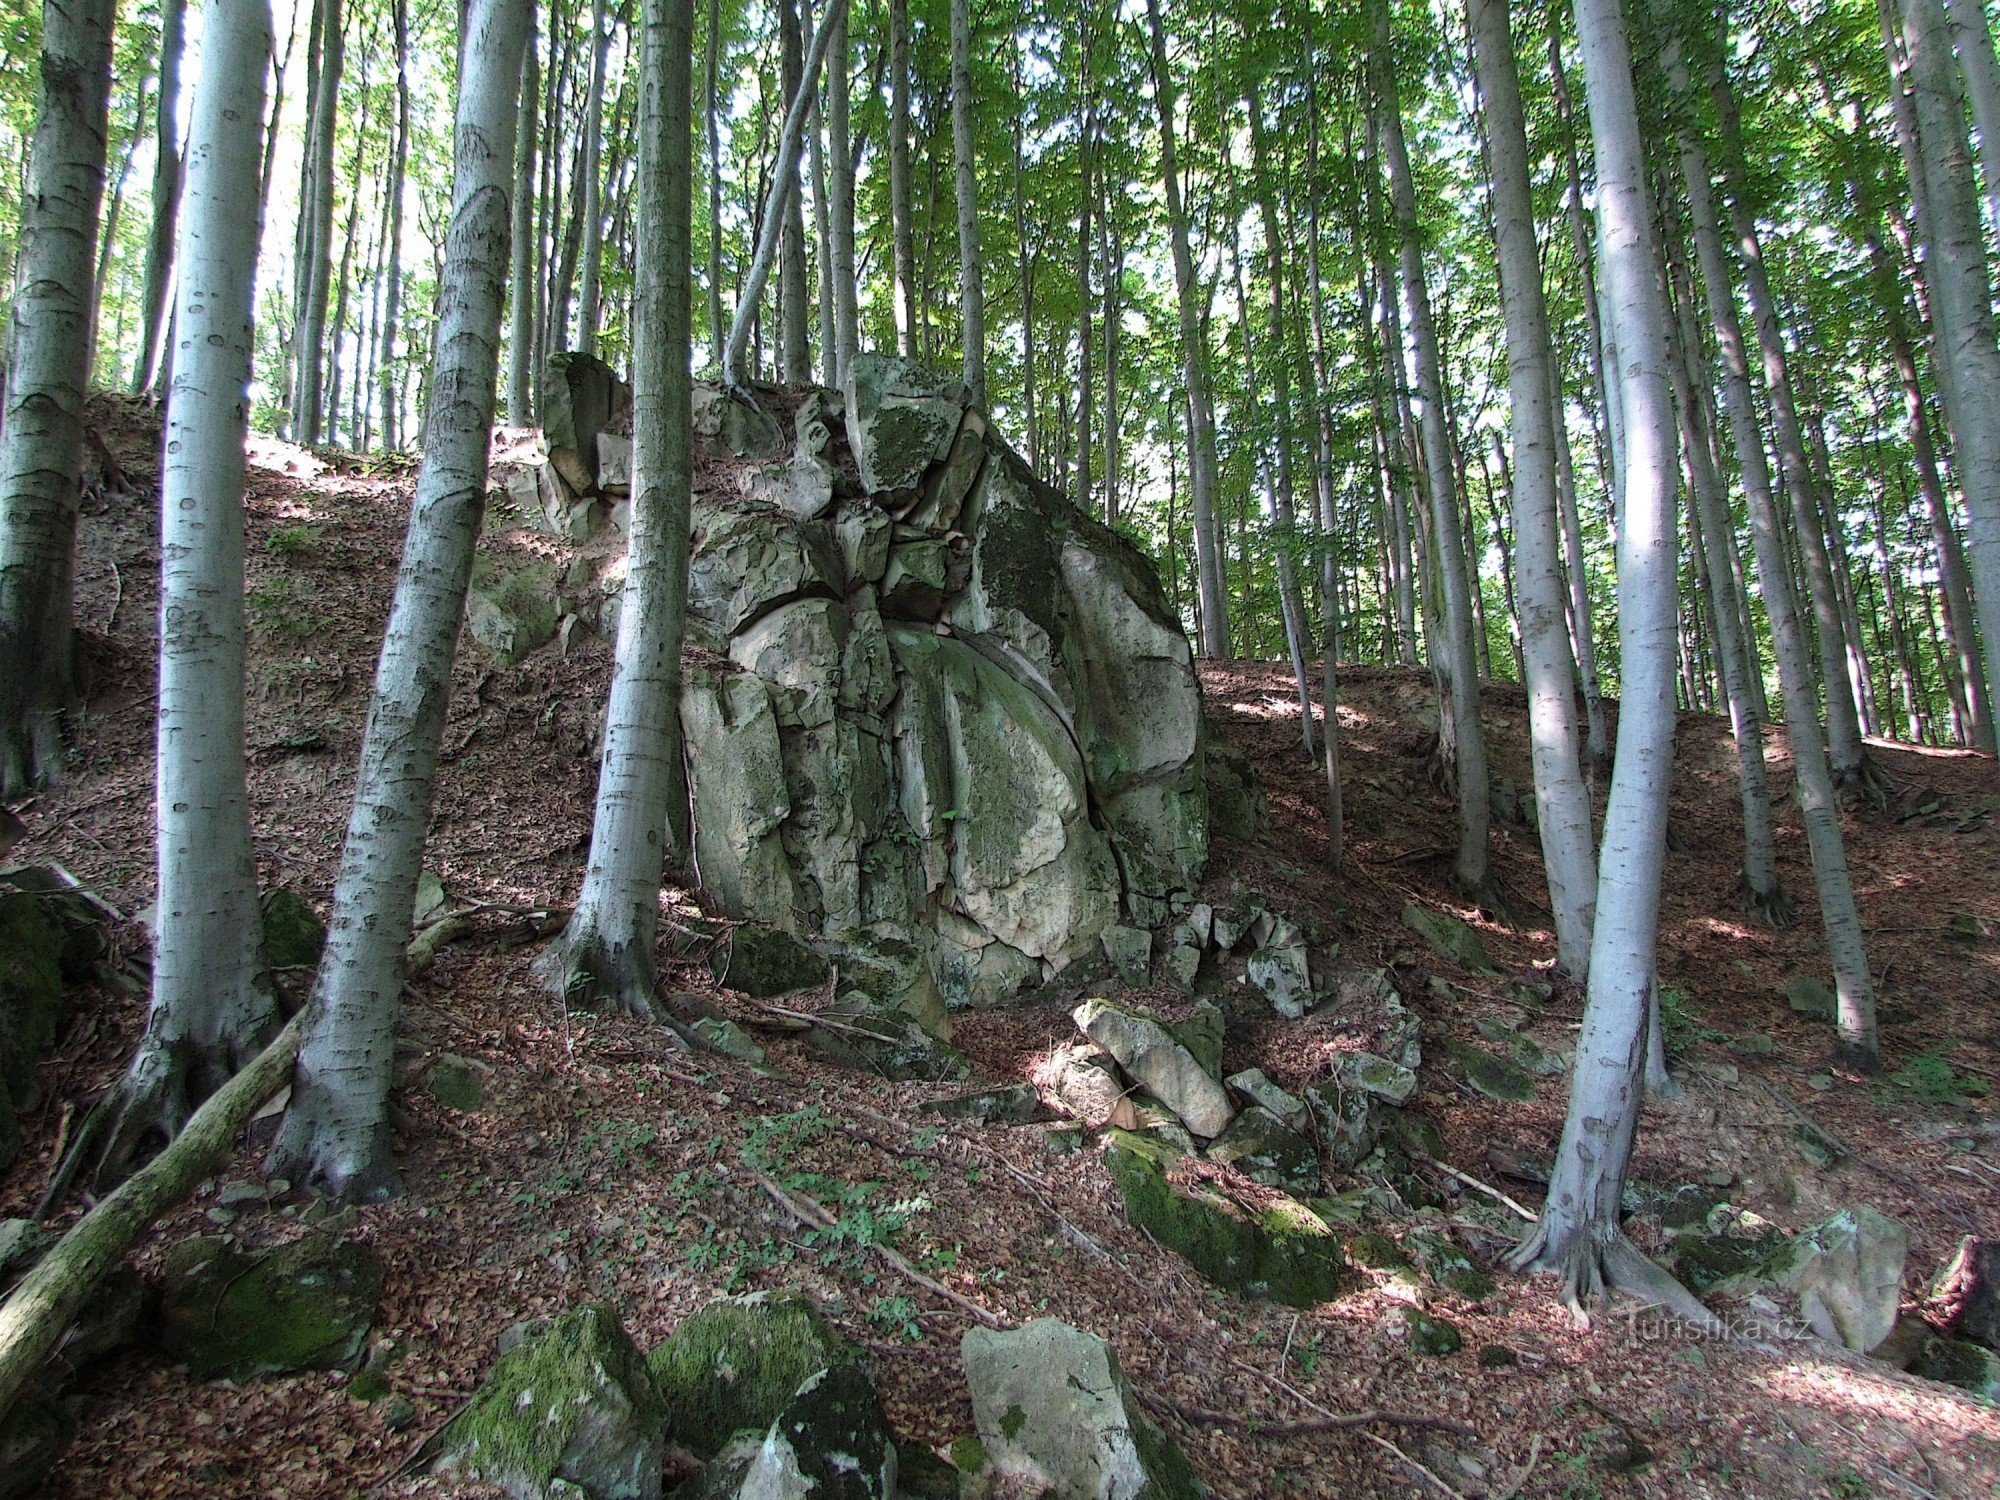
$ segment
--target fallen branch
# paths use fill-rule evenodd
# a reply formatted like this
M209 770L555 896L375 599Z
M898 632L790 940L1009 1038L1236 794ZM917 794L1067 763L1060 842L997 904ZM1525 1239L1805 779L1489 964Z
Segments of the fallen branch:
M1445 1419L1372 1408L1345 1415L1332 1415L1291 1422L1268 1422L1187 1406L1168 1399L1141 1393L1142 1404L1169 1413L1192 1425L1238 1431L1261 1437L1284 1439L1359 1429L1374 1424L1440 1429L1464 1435L1471 1430Z
M1414 1159L1439 1171L1462 1184L1500 1203L1529 1223L1536 1223L1538 1216L1514 1199L1495 1188L1447 1164L1425 1155L1417 1154Z
M102 1277L115 1266L149 1225L214 1170L253 1111L289 1079L297 1054L301 1024L296 1016L258 1056L204 1102L167 1148L88 1212L28 1274L0 1309L0 1417L4 1414L65 1332Z
M869 1246L883 1261L905 1278L959 1307L989 1327L1004 1328L1010 1326L1007 1320L965 1297L918 1270L903 1257L887 1245L876 1243ZM754 1172L758 1183L773 1200L797 1221L811 1228L830 1230L837 1227L837 1221L820 1205L802 1192L794 1196L761 1172Z
M1446 1418L1383 1412L1373 1409L1354 1414L1339 1414L1280 1378L1244 1361L1230 1357L1230 1363L1270 1384L1320 1415L1323 1420L1336 1424L1331 1427L1319 1427L1314 1430L1340 1430L1373 1422L1381 1422L1446 1431L1462 1436L1475 1436L1475 1430L1468 1425Z

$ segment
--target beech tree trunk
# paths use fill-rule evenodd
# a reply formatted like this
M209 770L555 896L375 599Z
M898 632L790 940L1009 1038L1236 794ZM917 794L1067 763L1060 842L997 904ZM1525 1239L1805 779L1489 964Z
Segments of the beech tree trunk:
M779 368L782 381L802 385L812 379L808 317L806 250L799 151L787 160L781 146L776 171L784 194L778 214L782 230L779 254ZM803 102L810 116L810 101L816 87L817 65L804 64L800 6L806 0L778 0L778 19L781 91L790 112ZM827 18L844 1L826 0Z
M1784 534L1756 419L1750 359L1738 318L1705 158L1691 130L1681 135L1681 166L1702 280L1720 360L1721 386L1748 508L1760 586L1777 659L1797 792L1814 867L1816 886L1839 998L1840 1052L1866 1067L1876 1055L1875 1000L1839 824L1839 808L1816 707L1815 675L1804 627L1799 617ZM1676 55L1668 64L1668 82L1678 93L1685 94L1685 68Z
M918 323L911 202L909 147L910 70L908 0L889 0L891 89L888 144L893 283L892 306L899 352L908 359L917 357L916 335Z
M1936 347L1953 437L1955 465L1969 518L1967 548L1983 648L1988 703L2000 701L2000 540L2000 355L1991 308L1991 285L1974 197L1963 117L1938 0L1903 0L1902 10L1929 213L1919 221L1926 248Z
M1558 1272L1574 1308L1605 1286L1638 1281L1650 1264L1627 1243L1620 1227L1621 1194L1637 1127L1650 1012L1656 1001L1655 957L1675 725L1675 667L1678 590L1677 445L1668 367L1667 316L1656 268L1653 219L1627 33L1618 0L1574 0L1596 161L1599 274L1619 353L1617 383L1608 390L1622 408L1623 477L1618 549L1622 685L1617 750L1605 819L1587 1001L1576 1052L1568 1111L1543 1213L1515 1261Z
M840 6L835 32L830 41L827 86L827 122L830 187L831 243L821 253L830 256L833 310L833 326L822 334L834 351L835 388L843 388L859 342L858 297L855 246L855 163L851 138L850 57L847 8Z
M174 259L174 230L182 182L182 166L179 115L181 66L183 62L186 0L161 0L155 164L152 187L152 220L148 236L142 304L141 341L132 384L133 394L142 394L160 385L167 340L166 320Z
M315 0L321 10L317 20L320 44L307 124L300 226L295 335L296 386L293 398L293 440L309 446L322 440L326 326L332 270L332 220L335 194L334 161L338 125L339 95L344 59L344 0Z
M1161 129L1161 169L1177 285L1180 338L1189 411L1189 463L1192 525L1197 561L1201 656L1226 660L1231 654L1221 555L1216 527L1217 463L1214 410L1202 305L1203 295L1192 255L1175 148L1175 101L1159 0L1148 0L1154 97Z
M435 373L412 514L370 707L327 941L303 1033L293 1099L271 1153L270 1171L343 1200L381 1198L398 1190L387 1121L396 1014L455 651L485 499L502 308L508 275L519 79L528 23L526 0L468 0L460 47L453 199L432 361Z
M75 535L79 505L95 255L106 170L114 0L46 0L43 10L39 110L32 145L31 177L24 192L0 435L0 799L12 800L60 775L63 763L62 714L74 704L79 688L72 617Z
M610 33L607 24L605 0L592 0L592 59L579 154L577 194L582 218L579 279L578 350L595 355L600 309L600 282L602 253L601 152L602 116Z
M239 123L261 118L270 31L268 0L214 0L206 7L202 54L176 238L180 261L177 330L161 466L160 690L157 723L157 889L151 1005L146 1032L116 1098L99 1183L122 1179L141 1147L172 1140L198 1105L262 1050L282 1020L262 960L257 878L251 843L244 751L243 488L258 238L258 134Z
M779 249L780 234L786 232L799 191L799 165L817 76L837 19L844 11L846 0L829 0L804 60L798 89L791 97L783 124L753 260L744 279L724 352L722 374L724 386L736 393L748 392L742 366L756 312ZM785 379L810 380L809 364L795 377L791 372L791 352L785 349ZM803 270L801 266L799 292L803 299Z
M719 77L721 42L721 0L708 0L706 24L705 83L705 127L708 150L708 187L709 227L707 292L712 357L718 370L722 366L726 329L722 287L723 272L722 177L719 114Z
M1507 0L1469 0L1468 9L1488 133L1495 243L1506 324L1512 440L1513 566L1523 674L1528 691L1530 739L1540 841L1557 935L1559 967L1579 981L1587 975L1596 895L1590 797L1583 781L1571 665L1572 653L1559 560L1554 421L1550 398L1555 385L1529 174L1525 123Z
M689 79L693 0L644 0L641 40L637 244L633 371L634 471L630 566L620 599L616 660L608 707L589 862L575 913L546 970L565 1000L659 1020L655 951L664 836L672 839L675 860L687 857L687 801L680 728L680 657L687 591L691 478L689 279L691 216Z
M1467 553L1461 520L1453 448L1447 424L1438 340L1425 277L1415 187L1403 134L1397 83L1389 53L1389 20L1386 0L1370 0L1373 41L1371 53L1383 148L1399 242L1404 302L1421 401L1420 434L1429 483L1433 562L1440 584L1442 637L1433 641L1431 669L1442 676L1450 723L1449 740L1441 733L1441 751L1448 756L1456 786L1459 838L1454 877L1463 891L1479 900L1490 899L1489 841L1491 816L1488 759L1481 720L1480 693Z
M410 136L409 36L407 0L394 0L392 11L396 53L396 118L389 175L387 243L378 375L384 449L398 450L402 433L402 387L396 353L400 313L403 208Z
M964 378L971 403L982 408L986 405L985 348L985 314L973 90L970 65L971 25L970 0L950 0L951 62L951 103L954 173L960 260L960 303L964 357Z

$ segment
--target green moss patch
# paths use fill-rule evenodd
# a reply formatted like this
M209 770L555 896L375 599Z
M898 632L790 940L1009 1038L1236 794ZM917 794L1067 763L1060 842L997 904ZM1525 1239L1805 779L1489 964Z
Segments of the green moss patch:
M383 1281L382 1263L367 1246L314 1234L261 1255L248 1253L217 1236L182 1241L169 1252L162 1279L161 1332L166 1349L201 1379L245 1380L268 1374L352 1366L374 1321Z
M834 1366L860 1363L864 1356L801 1294L763 1292L715 1300L682 1320L670 1338L647 1357L647 1365L666 1405L668 1439L705 1458L716 1453L739 1431L768 1429L810 1376Z

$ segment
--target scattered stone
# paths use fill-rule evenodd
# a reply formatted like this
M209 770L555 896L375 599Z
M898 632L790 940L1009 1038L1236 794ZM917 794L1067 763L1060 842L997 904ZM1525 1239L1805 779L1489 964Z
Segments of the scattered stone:
M483 1065L461 1056L447 1053L440 1055L430 1070L428 1081L429 1092L437 1102L452 1110L465 1113L478 1112L484 1104Z
M643 1358L608 1305L584 1306L547 1323L503 1353L480 1388L430 1445L432 1468L497 1485L519 1500L567 1500L580 1494L594 1500L658 1500L662 1486L663 1426L672 1411L662 1400Z
M1248 759L1240 751L1212 739L1206 745L1204 763L1208 792L1210 830L1247 843L1261 839L1269 824L1268 796Z
M1343 1088L1360 1091L1395 1105L1405 1104L1417 1087L1418 1079L1414 1070L1374 1054L1350 1052L1339 1054L1335 1074Z
M1177 943L1167 949L1161 960L1161 978L1171 988L1182 995L1193 994L1202 958L1202 949L1190 943Z
M719 1054L756 1066L762 1066L766 1060L765 1049L734 1021L722 1016L703 1016L688 1024L688 1030Z
M1414 1233L1406 1241L1425 1273L1438 1287L1459 1297L1476 1302L1491 1296L1495 1289L1493 1278L1452 1241L1436 1234Z
M1348 1087L1336 1076L1306 1090L1305 1100L1318 1127L1326 1163L1336 1171L1352 1171L1374 1148L1382 1124L1373 1097L1362 1089Z
M912 360L861 352L850 361L844 390L847 436L864 487L872 492L897 491L917 486L930 466L948 454L964 413L965 395L961 383L937 374Z
M261 1254L244 1251L220 1236L183 1240L169 1252L161 1279L162 1346L200 1379L246 1380L269 1374L349 1367L359 1356L377 1312L384 1267L371 1249L358 1242L314 1234Z
M710 454L761 462L781 456L788 442L779 424L758 407L712 385L697 384L692 395L692 428L699 447Z
M1792 1129L1793 1142L1801 1157L1811 1166L1822 1169L1829 1169L1847 1154L1833 1137L1816 1125L1808 1121L1798 1121Z
M1773 1279L1799 1296L1803 1315L1821 1337L1863 1353L1881 1343L1895 1324L1908 1241L1908 1231L1899 1223L1866 1206L1842 1210L1799 1234L1770 1266Z
M1448 1038L1446 1043L1449 1062L1453 1071L1478 1092L1503 1102L1526 1102L1535 1098L1534 1081L1528 1072L1515 1063L1479 1048Z
M1197 901L1190 905L1181 923L1186 929L1185 942L1198 949L1205 949L1213 939L1214 909L1210 903Z
M1203 1181L1176 1181L1170 1172L1176 1157L1169 1147L1129 1131L1112 1130L1103 1161L1121 1191L1130 1221L1191 1262L1206 1279L1240 1294L1296 1306L1309 1306L1334 1299L1345 1286L1346 1274L1339 1242L1324 1220L1303 1204L1286 1196L1248 1208Z
M1132 989L1143 989L1148 985L1152 948L1152 936L1148 931L1119 924L1108 927L1100 937L1106 957L1123 984Z
M1233 950L1248 931L1254 912L1247 913L1234 908L1224 908L1214 911L1210 924L1214 945L1224 951Z
M1034 1119L1041 1107L1040 1095L1032 1085L1016 1084L928 1102L921 1106L922 1112L985 1124L1024 1123Z
M1448 1320L1425 1312L1417 1307L1405 1305L1399 1311L1410 1347L1417 1354L1433 1357L1443 1357L1455 1353L1462 1347L1463 1339L1459 1329Z
M1815 1019L1834 1020L1837 1014L1838 1000L1836 993L1821 981L1809 976L1799 975L1788 981L1785 992L1789 1007L1795 1013Z
M1924 1340L1908 1367L1910 1372L1924 1378L1958 1386L1990 1402L2000 1401L2000 1354L1968 1340L1932 1337Z
M854 989L821 1014L826 1024L815 1025L805 1036L808 1047L842 1066L875 1073L889 1081L956 1082L971 1077L970 1062L948 1042L933 1036L907 1014L880 1006L866 992Z
M56 1244L57 1236L34 1221L26 1218L9 1218L0 1221L0 1293L4 1293L30 1270Z
M1219 1082L1222 1076L1222 1059L1225 1036L1225 1019L1219 1007L1207 1000L1199 1000L1189 1018L1167 1027L1174 1038L1191 1053L1209 1075Z
M1261 947L1248 958L1246 972L1250 983L1263 993L1279 1016L1288 1019L1300 1019L1313 1002L1314 996L1306 947L1303 941L1294 940Z
M1173 1440L1148 1417L1121 1371L1114 1350L1102 1339L1046 1317L1009 1332L974 1328L963 1336L961 1352L979 1434L980 1463L959 1465L984 1495L1044 1495L1072 1500L1195 1500L1210 1493Z
M1534 1077L1559 1077L1567 1071L1568 1064L1560 1054L1548 1051L1518 1029L1490 1019L1480 1019L1475 1025L1482 1037L1505 1048L1508 1058ZM1718 1077L1716 1081L1735 1082L1734 1069L1730 1068L1731 1076L1725 1079ZM1730 1067L1726 1064L1712 1064L1708 1066Z
M1034 1080L1059 1110L1093 1128L1111 1124L1130 1129L1138 1124L1134 1107L1126 1096L1126 1087L1109 1055L1092 1043L1075 1043L1059 1046L1038 1068Z
M275 887L265 892L261 901L261 923L265 958L270 967L305 969L317 967L325 940L325 927L304 897L288 887Z
M733 929L729 940L711 965L718 983L756 999L771 998L824 984L831 972L830 963L792 933L762 924L748 923Z
M1507 1345L1496 1343L1487 1343L1480 1348L1477 1361L1481 1369L1493 1370L1516 1368L1520 1362L1518 1354Z
M1216 1077L1158 1021L1147 1015L1122 1010L1101 999L1085 1000L1072 1014L1078 1028L1112 1055L1127 1074L1181 1118L1195 1135L1211 1139L1222 1134L1234 1114L1225 1091Z
M1309 1193L1318 1187L1320 1174L1317 1148L1312 1139L1284 1123L1279 1117L1262 1106L1254 1104L1239 1113L1222 1136L1211 1145L1206 1153L1210 1160L1228 1164L1257 1181L1273 1187Z
M1493 972L1493 966L1480 937L1467 923L1452 915L1410 903L1402 911L1403 922L1417 932L1435 953L1453 963L1465 968L1483 972Z
M1729 1044L1732 1049L1744 1055L1754 1057L1766 1057L1774 1055L1777 1049L1775 1040L1767 1033L1758 1032L1731 1038Z
M676 1500L895 1500L898 1494L899 1455L886 1426L879 1397L863 1365L843 1363L808 1376L765 1431L738 1433L695 1478L676 1491Z
M1252 1102L1264 1108L1293 1130L1305 1131L1310 1129L1310 1117L1304 1101L1282 1089L1268 1079L1260 1069L1250 1068L1229 1076L1225 1082Z
M537 557L480 551L476 554L466 601L467 632L500 666L511 666L555 636L559 622L554 565Z

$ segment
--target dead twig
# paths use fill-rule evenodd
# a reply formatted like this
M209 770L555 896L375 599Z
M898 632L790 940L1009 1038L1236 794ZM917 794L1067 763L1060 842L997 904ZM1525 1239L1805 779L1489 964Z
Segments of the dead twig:
M1500 1203L1529 1223L1536 1222L1538 1216L1514 1199L1495 1188L1447 1164L1425 1155L1417 1154L1414 1159L1439 1171L1462 1184Z
M989 1327L1006 1328L1009 1324L1007 1320L922 1273L887 1245L876 1243L869 1246L875 1254L900 1275L952 1303ZM820 1205L802 1192L794 1196L761 1172L754 1172L756 1179L768 1196L795 1219L811 1228L829 1230L837 1227L837 1221Z
M1360 1435L1379 1446L1437 1487L1441 1492L1455 1500L1463 1500L1461 1494L1433 1471L1388 1439L1365 1429L1360 1429Z
M1281 1440L1364 1428L1373 1423L1419 1427L1456 1427L1439 1419L1372 1408L1343 1416L1329 1416L1290 1422L1267 1422L1185 1405L1162 1397L1141 1393L1141 1403L1157 1411L1167 1413L1191 1425L1243 1432L1254 1436Z

